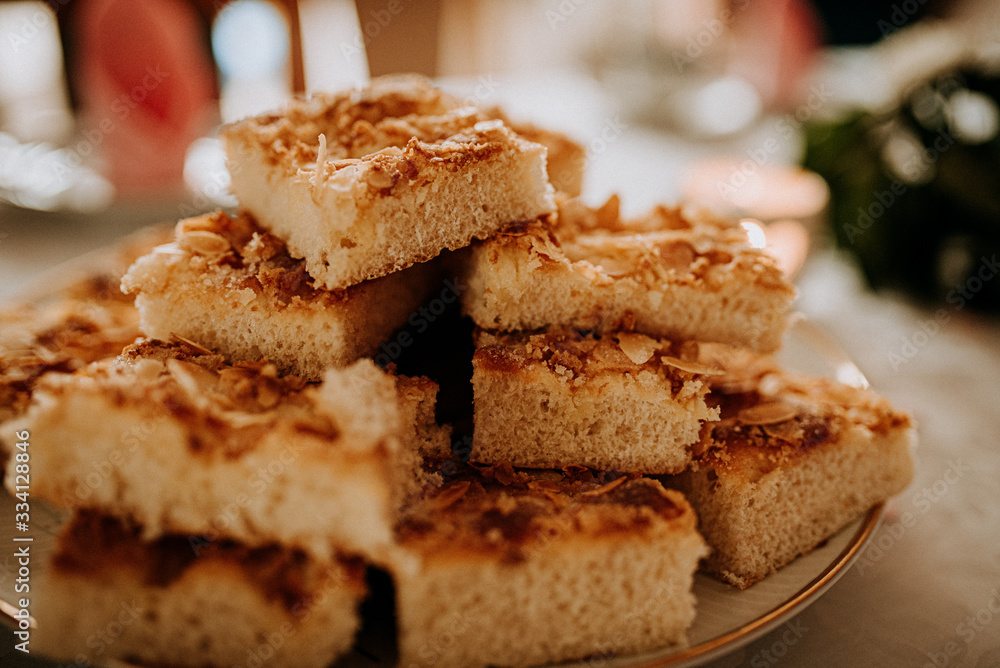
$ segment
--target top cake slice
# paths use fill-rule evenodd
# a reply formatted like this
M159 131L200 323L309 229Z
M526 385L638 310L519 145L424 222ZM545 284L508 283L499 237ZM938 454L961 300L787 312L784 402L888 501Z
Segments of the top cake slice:
M463 307L480 328L508 331L564 326L601 332L630 329L658 338L717 342L769 352L779 348L795 292L772 258L750 244L745 229L711 217L674 208L657 207L645 216L631 220L620 217L617 197L595 210L573 199L561 203L557 216L523 223L473 247L470 254Z
M232 192L263 227L284 240L293 256L304 258L307 271L323 288L343 288L433 258L444 250L465 247L474 239L489 237L513 221L531 219L554 210L553 191L546 172L546 147L521 138L506 123L437 90L421 78L378 79L368 88L296 101L277 113L250 118L224 127L222 133L232 179Z

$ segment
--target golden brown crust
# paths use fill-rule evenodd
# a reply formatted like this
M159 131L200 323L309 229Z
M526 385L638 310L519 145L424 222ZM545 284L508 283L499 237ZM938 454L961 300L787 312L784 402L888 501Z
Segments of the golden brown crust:
M279 421L290 421L296 430L335 439L339 431L328 417L314 409L305 381L295 376L279 376L275 367L265 361L226 364L223 358L190 342L179 340L169 344L158 340L146 340L126 348L113 365L88 369L89 375L115 394L118 402L156 408L184 422L190 428L189 447L193 453L221 452L230 457L238 457L264 436Z
M80 281L68 287L60 297L50 302L17 306L0 310L0 423L26 411L34 387L40 377L49 372L70 373L94 361L115 356L127 345L140 336L138 314L131 300L116 289L120 277L100 274Z
M414 180L432 162L445 164L456 170L487 159L516 145L521 141L496 115L465 106L458 100L435 88L421 77L396 77L376 80L367 88L331 94L319 93L307 100L293 102L275 114L246 119L222 128L223 135L259 149L290 178L304 170L312 172L314 189L334 178L338 171L348 168L361 173L372 197L387 197L400 180Z
M697 362L698 346L694 341L676 345L670 341L625 331L602 336L569 328L553 328L543 332L492 333L485 330L477 330L475 362L483 370L517 374L532 366L540 365L571 382L578 378L595 378L603 374L619 375L650 371L671 384L675 393L679 391L686 382L717 371Z
M368 88L293 102L279 113L250 118L224 127L221 134L234 172L232 190L265 228L284 239L294 256L305 258L308 273L326 288L342 288L397 271L494 234L511 220L531 218L554 210L553 192L545 171L545 147L522 138L501 121L475 108L467 107L416 77L374 81Z
M262 229L248 212L242 210L235 216L219 211L213 214L183 220L176 226L174 243L156 250L163 253L186 254L192 258L198 258L203 270L213 266L225 269L228 282L236 284L239 289L249 289L258 294L263 294L278 308L307 302L320 306L330 306L344 303L367 289L367 284L361 284L347 289L329 290L317 287L305 268L305 261L291 257L283 241ZM125 290L138 293L140 287L126 283Z
M711 390L706 403L720 408L720 420L708 426L701 444L697 447L693 467L728 471L754 480L774 469L789 465L815 448L837 443L848 430L860 426L879 437L913 427L908 415L894 409L888 401L868 390L849 386L828 378L802 376L783 371L772 358L718 346L702 346L702 362L724 368L724 372L709 379Z
M322 152L331 172L364 161L372 164L372 181L383 181L385 188L400 175L416 174L424 161L456 158L460 162L487 157L482 152L497 152L498 144L488 142L489 131L499 127L493 120L510 127L527 140L542 144L559 154L561 162L577 166L581 178L583 149L563 134L528 124L513 124L500 109L471 109L463 101L440 90L418 75L375 78L367 88L333 93L316 93L309 99L291 103L277 113L244 120L226 127L223 132L265 148L274 164L284 166L290 176L304 165L315 164ZM320 133L325 136L325 149L316 142ZM578 179L574 173L568 180Z
M469 554L492 555L504 562L515 563L524 561L532 551L558 537L586 540L628 535L632 537L655 534L683 526L687 531L694 527L695 518L681 494L664 489L656 480L634 476L617 476L574 466L563 471L516 470L506 462L492 466L464 467L439 488L428 489L423 497L405 509L397 532L402 546L432 556Z
M560 201L559 214L513 225L489 240L473 245L466 276L471 288L463 297L463 308L480 327L508 331L565 326L606 332L628 329L661 338L721 342L769 352L779 348L795 293L772 257L751 245L745 230L703 214L680 208L657 207L640 219L622 218L616 197L599 207L593 209L575 199Z
M541 259L560 264L566 260L598 285L611 280L629 278L654 288L667 284L697 285L707 289L718 289L723 281L738 281L785 293L790 298L795 293L770 255L749 246L745 230L700 212L687 211L681 207L656 206L643 216L631 219L621 218L617 197L613 197L599 208L590 208L575 199L561 201L557 216L511 228L485 244L500 250L506 243L518 248L533 248Z

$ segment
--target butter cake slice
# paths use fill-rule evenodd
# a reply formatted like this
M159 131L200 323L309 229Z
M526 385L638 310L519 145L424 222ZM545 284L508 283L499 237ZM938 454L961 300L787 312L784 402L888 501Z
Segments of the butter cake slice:
M413 474L419 450L439 450L449 435L432 420L437 385L427 380L390 376L365 359L343 369L328 370L321 384L309 385L295 376L279 376L274 366L264 362L225 364L222 357L190 344L149 341L129 347L114 361L97 363L74 375L52 375L39 384L31 407L19 423L32 434L32 494L72 508L94 508L141 524L146 538L175 533L233 538L251 547L277 542L326 559L336 549L380 559L390 546L398 504L414 485Z
M710 574L744 589L814 548L876 504L903 491L914 475L912 452L915 436L909 417L872 392L827 379L800 376L781 370L772 360L734 351L717 352L711 363L727 368L726 375L711 377L712 391L708 400L721 408L721 420L712 425L690 468L667 483L683 491L698 513L700 530L713 550L705 565Z
M367 88L295 101L276 114L262 115L225 126L221 132L230 165L233 193L267 230L286 241L292 256L305 259L305 269L319 285L329 289L343 288L433 258L444 250L465 247L474 239L490 237L512 221L531 219L554 210L553 193L546 171L546 147L520 137L503 122L462 104L416 77L377 79Z
M114 660L146 665L230 668L234 666L295 666L299 668L324 668L349 649L360 623L357 608L366 591L363 565L360 560L337 557L321 561L301 551L272 545L250 548L231 541L219 541L194 551L187 536L165 536L146 542L137 528L107 516L78 512L57 538L57 546L32 599L32 613L38 624L32 635L32 651L75 665L105 665Z
M45 277L33 290L22 292L20 302L0 307L0 423L22 413L28 406L34 385L41 376L49 372L70 373L92 362L116 356L128 345L140 337L139 316L131 297L123 294L119 288L122 275L133 261L167 239L168 231L163 225L140 230L119 241L113 248L86 256L86 261L58 267ZM0 450L4 436L0 432Z
M440 488L431 488L405 510L397 533L403 550L419 558L419 567L395 572L400 666L524 666L589 657L628 654L684 642L686 631L694 619L693 575L707 548L697 532L695 513L680 494L665 489L653 479L620 477L613 479L578 468L570 474L551 471L517 472L508 464L456 476Z
M268 359L282 371L312 380L319 379L329 366L344 366L360 358L373 355L395 329L403 325L427 297L437 277L435 266L425 263L341 290L320 289L306 272L303 261L292 259L282 241L261 229L246 212L234 217L221 212L180 221L176 229L176 240L139 259L122 279L123 290L135 294L143 331L148 337L166 340L175 333L235 360Z
M720 342L766 352L779 348L795 292L771 257L750 245L745 230L710 217L661 206L632 221L620 218L617 197L602 206L594 210L573 199L561 203L557 217L525 222L473 246L468 258L468 289L463 296L463 307L480 328L507 331L539 329L553 325L605 332L623 328L666 339Z
M473 461L489 463L508 461L519 467L558 468L574 465L606 470L646 473L678 473L690 463L692 446L698 443L704 421L718 420L718 409L706 406L707 376L712 370L697 362L697 344L680 345L629 332L599 336L568 330L556 330L543 333L494 334L480 330L473 362L474 416Z
M117 287L120 277L101 274L79 281L47 300L0 308L0 423L21 414L27 409L34 386L42 375L49 372L70 373L94 361L115 356L140 336L139 317L131 299L122 294Z

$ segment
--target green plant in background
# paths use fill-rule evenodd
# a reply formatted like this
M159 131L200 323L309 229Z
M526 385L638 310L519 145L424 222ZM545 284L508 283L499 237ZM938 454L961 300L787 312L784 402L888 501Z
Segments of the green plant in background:
M855 256L872 287L900 289L923 301L945 301L1000 313L1000 133L1000 79L998 73L977 65L966 65L936 74L917 85L891 110L878 113L859 111L832 122L816 123L807 128L804 166L823 175L831 189L830 222L837 244Z

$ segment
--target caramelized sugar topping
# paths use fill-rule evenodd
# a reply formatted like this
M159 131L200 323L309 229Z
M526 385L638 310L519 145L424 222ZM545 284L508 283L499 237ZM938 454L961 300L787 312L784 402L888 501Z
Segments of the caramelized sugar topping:
M341 303L350 298L351 293L365 288L358 286L342 290L318 289L305 269L305 260L292 258L282 240L260 228L249 213L241 212L234 217L222 212L180 221L176 229L176 246L183 251L193 255L204 257L207 261L227 268L241 288L248 288L255 293L268 295L282 305L306 301L326 305Z
M491 553L508 562L520 562L545 549L557 538L586 537L627 534L638 536L659 529L684 516L691 517L688 506L679 494L665 490L657 480L592 471L581 467L570 467L563 471L539 471L516 470L508 462L486 467L448 464L459 469L439 488L431 489L405 509L398 533L403 544L425 549L429 552L454 548L479 553Z
M153 541L143 541L140 529L121 520L91 511L79 511L60 536L52 566L57 571L91 577L131 570L137 572L145 586L164 588L171 586L197 565L209 562L222 562L245 575L247 585L256 587L270 600L283 606L286 611L292 612L308 605L323 584L335 577L353 588L363 588L364 566L359 559L344 559L334 564L316 562L299 550L273 545L251 548L231 540L219 539L210 541L202 538L175 535L165 536Z
M655 339L638 333L621 330L616 333L602 336L594 333L585 333L569 328L560 328L541 333L527 332L496 334L481 330L477 332L476 363L486 370L508 373L516 373L536 365L543 365L553 372L571 381L582 378L592 378L604 373L612 374L633 373L644 371L655 373L671 383L675 392L680 391L686 382L701 379L718 371L698 361L698 344L693 342L675 343L665 339ZM629 323L621 323L627 329Z
M828 378L799 376L782 370L773 358L716 344L702 345L701 358L703 362L724 369L724 373L709 378L710 391L706 403L720 408L720 421L707 428L696 451L696 459L705 465L739 467L751 464L761 472L767 472L814 448L838 441L844 431L859 425L881 435L911 426L908 415L897 411L884 399L865 389L852 387Z

